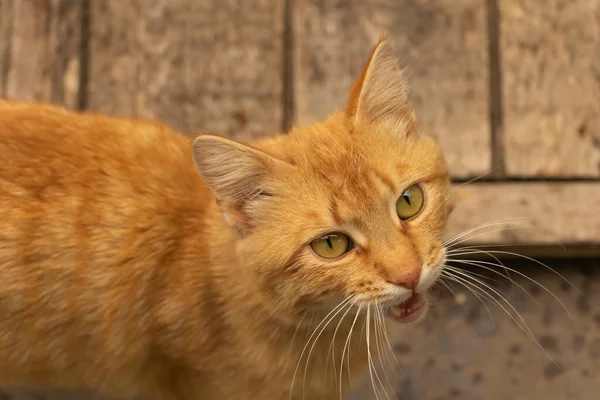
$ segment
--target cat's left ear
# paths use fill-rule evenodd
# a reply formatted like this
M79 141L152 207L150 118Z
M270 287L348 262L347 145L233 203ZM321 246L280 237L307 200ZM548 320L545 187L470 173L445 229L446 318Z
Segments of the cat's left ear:
M234 141L217 136L207 135L201 135L194 140L192 145L194 162L199 173L214 195L229 225L242 235L253 227L252 215L253 207L265 196L272 196L270 184L273 171L277 168L284 168L289 165L260 151Z
M408 90L399 61L395 55L391 44L385 38L380 40L373 50L369 59L363 70L362 74L353 86L346 107L346 114L355 121L376 124L387 124L395 131L410 134L415 133L417 128L416 119L408 98Z

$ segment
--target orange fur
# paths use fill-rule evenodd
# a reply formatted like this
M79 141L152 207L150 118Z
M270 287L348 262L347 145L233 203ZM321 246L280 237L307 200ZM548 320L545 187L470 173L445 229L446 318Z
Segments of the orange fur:
M417 267L422 276L418 291L427 291L444 264L442 233L448 212L449 176L441 151L431 139L419 136L400 71L387 40L378 43L343 112L332 114L326 121L293 129L291 133L244 144L210 135L187 138L158 123L70 112L53 106L0 101L0 361L0 384L39 387L88 388L119 396L164 399L338 399L337 375L346 343L354 377L363 373L367 365L367 342L356 334L348 344L347 338L352 327L365 325L366 315L349 308L326 327L312 351L304 381L305 345L325 315L347 296L361 296L356 304L370 304L392 288L402 297L407 290L390 285L392 278ZM332 231L346 232L357 243L354 250L337 260L322 260L309 250L310 241ZM426 193L426 206L418 216L404 223L394 216L393 205L403 190L418 181ZM348 379L344 371L342 389L347 391Z

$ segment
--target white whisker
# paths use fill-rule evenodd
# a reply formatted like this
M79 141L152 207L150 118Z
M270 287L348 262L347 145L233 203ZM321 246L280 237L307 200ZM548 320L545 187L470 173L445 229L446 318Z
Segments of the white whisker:
M462 183L455 187L455 190L465 186L474 182L486 176L491 174L496 168L490 171L480 175L467 181Z
M337 315L346 307L345 305L342 309L331 318L330 318L328 323L323 326L320 332L315 339L310 349L306 360L304 373L303 380L303 394L304 391L308 369L309 360L313 350L318 340L321 335L325 330L329 323L334 319L336 315ZM352 308L352 307L356 302L356 300L351 301L347 305L347 309L340 318L340 323Z
M530 337L553 363L558 366L556 363L544 348L539 342L529 327L524 319L515 307L499 292L489 285L471 276L464 271L456 271L445 271L450 275L464 282L469 282L473 285L481 285L495 294L514 312L522 323L522 324L517 321L513 315L492 296L486 293L490 299L492 299L510 316L520 329L522 329L525 334Z
M477 234L470 236L465 237L462 239L446 245L450 250L459 249L461 248L460 244L476 238L498 232L502 232L521 229L528 228L533 228L529 225L521 224L522 225L513 226L481 232Z
M454 296L456 296L456 295L454 291L450 285L442 279L440 279L435 283L439 283L438 282L442 285ZM440 278L442 278L444 277L442 272L442 275L440 275Z
M510 279L510 275L508 270L505 265L501 262L499 258L492 254L487 251L478 249L477 248L476 246L464 246L456 249L452 249L447 251L447 255L457 255L457 253L461 251L465 251L465 249L470 249L472 247L473 251L477 251L487 255L492 258L500 265L504 268L506 274Z
M534 258L530 257L517 253L507 251L495 250L489 250L485 253L505 255L510 255L528 260L537 264L552 272L580 293L582 291L573 284L561 274L557 271L546 264ZM457 253L448 253L454 255L464 255ZM479 251L477 250L470 250L473 251Z
M388 354L392 356L391 357L395 362L398 367L400 367L398 360L395 355L394 351L391 344L389 340L389 336L387 330L385 321L385 317L383 314L383 310L379 309L379 317L382 335L384 338L387 344L387 346L390 351Z
M330 318L334 318L344 307L346 305L353 300L353 297L349 297L344 300L330 311L323 319L315 329L307 341L301 353L296 367L293 376L290 390L290 394L289 399L291 400L293 392L295 381L296 375L300 366L301 361L306 350L315 334L317 334L318 329L325 323L325 328L329 322L328 318L333 314L334 315ZM308 364L308 358L307 361Z
M389 386L393 388L393 386L390 381L386 370L386 366L384 363L389 361L383 356L386 355L383 348L383 338L381 334L381 322L379 318L380 316L380 310L377 304L374 307L374 329L376 345L379 358L380 365L382 368L382 372L386 381Z
M475 266L492 272L507 279L507 280L521 289L531 300L537 304L539 304L535 298L520 284L516 281L511 278L506 276L500 272L488 267L482 265L476 264L476 261L466 260L447 260L448 264L453 262L461 264ZM447 265L446 268L453 270L463 271L465 270L453 266ZM484 275L470 271L469 272L472 276L485 277ZM489 263L492 265L496 265L497 264ZM498 283L498 281L495 282Z
M342 389L343 375L343 366L346 350L348 347L348 372L350 387L352 384L349 361L350 356L350 352L349 345L350 347L352 333L360 312L360 307L356 312L355 317L350 328L346 341L343 348L342 355L340 363L339 382L340 400L342 400L343 393Z
M453 237L447 240L442 244L446 247L454 246L456 241L461 238L469 234L488 227L505 224L515 219L523 219L526 217L516 218L510 218L494 221L479 225L466 231L456 235ZM518 225L523 225L522 223Z
M351 307L350 307L343 316L342 316L338 322L334 331L333 337L331 341L326 359L325 371L327 371L327 369L329 361L329 353L331 352L333 362L332 365L333 365L334 377L336 377L337 376L335 363L335 339L338 331L347 313L350 311ZM356 304L357 300L356 299L352 305Z
M489 308L478 293L470 287L448 275L443 273L440 277L440 281L444 278L449 280L460 284L472 293L481 303L485 309L489 316L493 326L496 333L498 332L497 326L495 322L492 314ZM451 287L445 282L443 282L448 288L452 291ZM483 293L486 294L488 293Z
M371 379L374 391L377 398L378 398L377 391L374 378L377 379L378 383L388 400L391 400L388 395L378 374L376 370L371 351L370 346L371 341L370 338L370 306L369 304L367 311L366 331L367 349L369 363L369 367Z
M515 269L504 266L507 270L512 272L532 282L541 288L553 297L561 306L566 312L573 321L572 315L566 306L560 299L557 295L545 286L534 279L523 273ZM450 260L450 262L456 262L470 265L478 267L498 274L504 276L504 275L486 265L494 266L498 266L499 265L490 262L482 261L464 261ZM539 304L535 298L521 285L514 280L507 278L510 282L516 285L530 297L536 304Z

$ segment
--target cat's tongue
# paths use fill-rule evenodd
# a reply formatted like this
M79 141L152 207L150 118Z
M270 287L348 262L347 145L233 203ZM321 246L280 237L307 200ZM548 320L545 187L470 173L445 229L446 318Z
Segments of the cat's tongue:
M415 293L408 299L401 303L393 305L388 308L388 316L397 322L406 323L417 320L423 313L425 311L426 305L425 299L420 295Z

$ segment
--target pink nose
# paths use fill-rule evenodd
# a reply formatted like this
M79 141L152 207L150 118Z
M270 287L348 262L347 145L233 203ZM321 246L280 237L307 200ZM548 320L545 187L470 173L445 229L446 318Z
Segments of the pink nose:
M421 266L406 266L402 268L398 268L390 272L388 279L390 283L412 290L418 285L421 271Z

